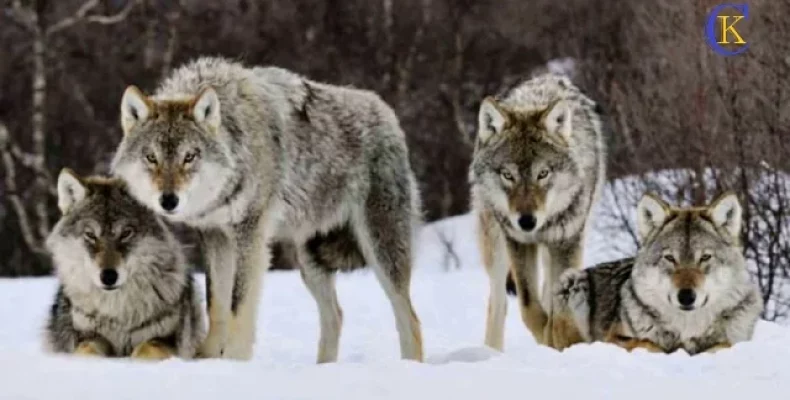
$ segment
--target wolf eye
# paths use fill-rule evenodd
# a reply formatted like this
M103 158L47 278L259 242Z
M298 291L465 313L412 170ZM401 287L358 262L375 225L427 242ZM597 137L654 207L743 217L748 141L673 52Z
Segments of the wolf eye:
M183 162L186 164L192 162L197 157L198 153L199 152L195 151L193 152L188 152L185 154Z
M676 263L676 258L675 260L674 256L667 254L669 255L664 255L664 259L674 264Z
M705 254L701 256L700 261L703 262L708 261L713 257L709 254Z
M151 164L156 164L157 162L156 156L152 153L150 153L145 156L147 162L148 162Z
M125 241L131 238L134 234L135 233L133 228L129 227L125 228L124 228L119 237L120 242L121 241Z
M514 179L514 178L511 172L507 170L504 169L500 171L500 173L502 178L509 181L513 181Z
M546 178L549 175L550 171L548 168L544 168L546 169L542 169L539 173L537 179L541 180Z
M83 234L84 238L91 243L96 242L97 238L93 232L89 231L85 231Z

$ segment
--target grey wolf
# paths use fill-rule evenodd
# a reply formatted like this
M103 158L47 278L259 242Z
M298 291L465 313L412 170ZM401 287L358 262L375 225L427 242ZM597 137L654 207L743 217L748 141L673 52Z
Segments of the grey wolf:
M548 322L550 334L548 344L558 349L563 349L576 343L598 341L613 343L628 349L645 348L650 351L669 353L681 349L691 354L716 351L750 339L763 308L758 288L750 279L740 242L741 209L737 196L727 192L705 207L672 208L660 198L646 194L638 204L637 219L640 247L635 257L604 264L580 271L569 271L563 275L554 295L554 312Z
M483 263L489 275L490 287L485 339L486 345L501 351L504 345L504 324L507 306L506 281L509 270L512 275L520 301L522 319L539 343L544 339L538 328L544 326L547 313L544 309L550 307L550 289L567 268L581 268L585 232L591 208L596 201L605 178L605 150L600 108L565 77L547 74L532 78L497 96L485 98L480 106L477 139L469 174L473 212L477 219L477 233ZM539 295L538 275L539 255L543 269L544 282Z
M404 134L392 109L373 92L315 82L290 71L274 67L251 67L220 58L198 58L178 68L149 97L132 85L126 89L121 104L121 120L124 136L112 163L112 172L128 181L132 193L142 202L170 220L187 224L200 230L208 263L209 334L201 350L202 356L250 359L254 344L256 315L261 282L270 262L270 243L287 240L296 246L302 279L317 303L321 327L317 362L333 362L337 357L342 318L334 283L335 272L370 264L392 305L403 358L421 360L423 356L420 323L409 299L414 233L421 221L419 193L409 161Z
M53 352L112 357L129 357L144 359L162 359L174 356L192 359L206 332L200 294L196 290L178 243L166 226L156 215L129 195L123 181L99 176L80 177L68 169L63 169L58 178L58 205L62 214L45 243L53 258L60 284L46 326L46 347Z

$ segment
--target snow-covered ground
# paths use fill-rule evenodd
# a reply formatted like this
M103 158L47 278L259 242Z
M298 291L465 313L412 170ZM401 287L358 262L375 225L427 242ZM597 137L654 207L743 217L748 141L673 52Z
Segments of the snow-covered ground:
M632 353L604 344L578 345L562 353L536 345L519 319L515 301L511 300L507 324L505 354L500 354L482 346L488 280L480 266L470 216L460 216L425 227L412 287L415 306L422 322L427 360L424 364L399 360L397 336L389 304L370 270L341 275L338 279L338 291L345 319L338 364L314 365L318 332L318 318L315 304L295 272L270 272L266 277L255 356L249 363L217 360L185 361L175 359L155 364L137 363L126 360L88 360L42 353L40 335L56 282L51 278L0 281L0 400L33 399L221 399L498 399L567 399L573 396L588 399L681 399L716 395L716 399L785 398L790 395L790 328L761 321L755 340L716 354L691 357L685 354L659 355L638 351ZM462 266L446 269L436 227L455 243ZM587 248L587 264L606 259L607 238L592 237Z

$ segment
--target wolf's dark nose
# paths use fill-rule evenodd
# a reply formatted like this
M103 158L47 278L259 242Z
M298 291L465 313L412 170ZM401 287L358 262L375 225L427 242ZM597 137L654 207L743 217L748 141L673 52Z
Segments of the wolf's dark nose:
M535 217L530 214L525 214L520 216L518 220L519 225L523 230L528 232L533 230L535 227L537 222Z
M174 210L177 206L179 201L178 197L172 193L164 193L160 198L160 204L165 211L170 211Z
M677 296L679 304L684 307L690 307L694 304L696 297L694 290L685 288L679 290Z
M100 281L106 286L114 286L118 279L118 272L114 269L103 269L100 274Z

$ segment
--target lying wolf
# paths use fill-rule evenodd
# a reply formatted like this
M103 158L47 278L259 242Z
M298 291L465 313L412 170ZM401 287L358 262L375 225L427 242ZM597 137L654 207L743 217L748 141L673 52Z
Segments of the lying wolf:
M61 353L149 359L162 359L174 356L189 358L194 356L205 332L201 301L178 244L169 230L155 214L131 198L121 180L98 177L81 178L65 168L58 178L58 205L63 214L45 243L53 257L60 285L50 312L46 333L49 350Z
M741 224L741 207L735 194L724 194L705 207L672 208L657 197L645 195L638 205L638 232L641 245L636 257L596 266L585 270L569 271L563 275L555 291L553 312L545 328L549 346L562 349L579 342L603 341L617 344L628 349L641 348L659 352L671 352L682 349L691 354L715 351L751 339L763 306L757 286L750 280L739 239Z

